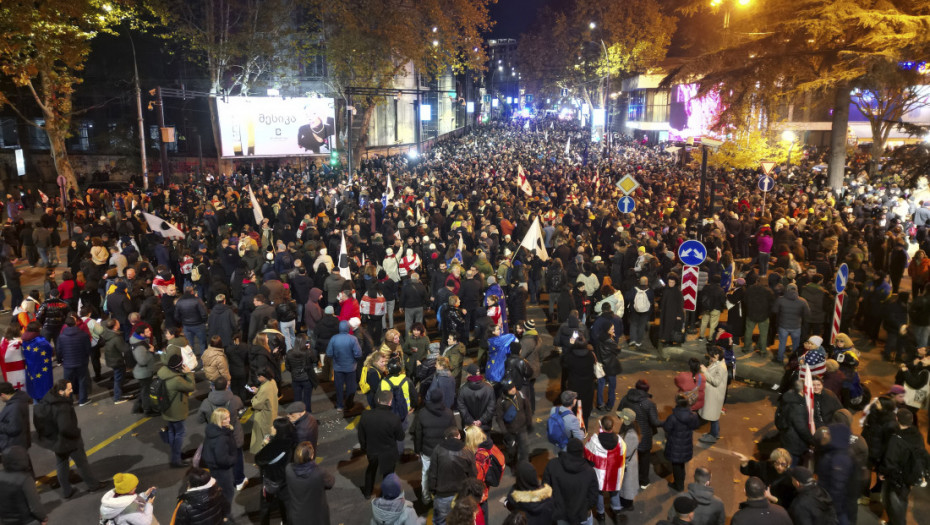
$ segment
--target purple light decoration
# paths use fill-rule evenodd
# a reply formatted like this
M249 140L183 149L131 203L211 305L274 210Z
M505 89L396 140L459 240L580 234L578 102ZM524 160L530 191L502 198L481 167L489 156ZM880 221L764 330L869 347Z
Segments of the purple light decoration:
M682 138L698 136L716 136L709 128L717 122L721 109L721 101L719 91L714 90L699 98L697 84L681 84L676 87L676 101L683 104L687 120L685 128L681 130L677 130Z

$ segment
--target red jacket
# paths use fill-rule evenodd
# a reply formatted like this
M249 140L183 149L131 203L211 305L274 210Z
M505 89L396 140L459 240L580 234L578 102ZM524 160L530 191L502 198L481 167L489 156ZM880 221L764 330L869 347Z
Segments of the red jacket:
M360 318L360 307L358 302L354 297L350 297L341 303L340 304L339 321L348 321L352 318Z

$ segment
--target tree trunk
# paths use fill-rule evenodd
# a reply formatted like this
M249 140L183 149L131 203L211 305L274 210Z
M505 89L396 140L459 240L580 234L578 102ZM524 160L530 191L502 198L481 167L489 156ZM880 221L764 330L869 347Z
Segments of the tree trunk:
M60 130L57 125L49 124L44 128L50 140L50 150L58 175L64 176L67 182L68 186L78 190L78 185L74 171L67 153L65 138L66 138L66 132Z
M377 106L369 96L365 102L365 107L359 127L359 131L358 136L352 148L352 158L355 165L359 165L362 158L362 153L368 142L370 121Z
M828 160L828 180L830 188L835 192L841 190L844 182L846 162L846 144L849 115L849 106L851 102L850 88L845 84L840 84L836 89L835 93L830 143L830 152Z
M231 173L234 164L228 161L224 162L222 154L220 134L216 104L216 98L212 97L207 100L210 114L211 129L216 152L218 176L222 174Z
M882 123L872 123L872 136L873 140L871 150L869 170L869 175L870 179L876 175L884 147L886 134L884 132Z

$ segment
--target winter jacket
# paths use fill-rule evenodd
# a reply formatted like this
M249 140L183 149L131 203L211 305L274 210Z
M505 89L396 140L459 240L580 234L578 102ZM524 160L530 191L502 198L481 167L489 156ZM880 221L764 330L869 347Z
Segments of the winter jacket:
M714 489L710 486L693 482L688 485L686 493L682 494L689 496L697 502L698 506L694 513L692 525L724 525L726 521L726 513L722 500L714 494ZM668 520L672 520L677 515L673 507L669 509Z
M551 517L553 521L558 520L565 521L572 525L576 525L585 521L591 514L591 510L596 504L599 491L598 480L594 470L582 455L574 455L564 451L556 458L550 460L545 469L542 480L543 483L552 487L554 513Z
M76 326L68 326L62 330L57 343L57 351L62 360L62 366L67 369L70 368L81 368L86 369L89 362L91 347L90 337L86 333Z
M924 447L922 434L915 425L904 429L899 429L889 438L884 455L877 471L886 477L886 482L895 482L897 486L906 487L915 482L921 475L925 476L930 468L930 458Z
M756 322L761 322L769 319L776 298L771 289L761 282L746 288L743 304L745 316L748 320Z
M861 484L857 467L850 451L850 440L851 432L848 426L841 423L829 424L830 442L823 447L823 452L816 464L816 471L819 483L830 495L838 516L854 519L857 511L857 501Z
M436 446L442 441L445 430L456 425L454 414L443 402L439 402L428 399L424 407L417 411L412 430L414 442L414 451L419 454L431 456Z
M777 315L778 321L778 328L791 329L797 329L802 327L802 320L810 318L811 309L806 301L798 296L798 292L796 287L789 286L786 290L784 295L776 300L773 307L772 312Z
M310 381L314 387L319 384L314 368L313 358L308 351L302 348L295 348L286 354L285 359L285 367L291 374L292 381Z
M463 426L471 425L476 421L481 421L481 426L486 432L490 429L496 406L494 388L481 376L473 376L468 378L466 383L460 389L457 401L457 408L460 413Z
M222 340L223 346L225 347L233 343L233 336L239 329L239 319L230 307L224 303L217 303L212 309L207 319L207 331L208 339L218 335Z
M750 500L740 503L739 509L733 516L731 520L731 525L793 525L791 518L786 510L779 505L769 502L765 497L757 500Z
M125 356L129 349L129 347L122 334L108 329L101 334L99 339L103 344L103 353L105 362L108 367L115 368L125 368Z
M207 397L200 405L198 409L197 419L201 423L209 424L213 411L217 408L224 408L228 410L231 416L230 420L233 427L233 437L237 447L241 447L244 442L244 437L242 425L239 419L239 414L243 410L244 405L241 399L228 390L211 390Z
M407 501L402 495L392 500L384 499L383 497L379 497L372 500L371 504L372 514L370 525L419 525L419 519L411 501Z
M617 409L630 408L636 413L636 419L640 427L641 438L638 451L647 451L651 450L653 443L653 437L660 423L658 418L656 404L650 399L651 395L644 391L635 388L631 388L621 401Z
M23 449L14 449L5 453L3 458L4 468L0 473L0 522L4 525L30 525L47 520L47 514L40 500L33 477L31 473L28 453Z
M310 442L314 447L315 450L318 442L319 428L319 424L316 418L308 412L304 412L306 413L293 423L296 430L297 443Z
M158 369L157 376L166 382L168 396L171 402L169 408L162 413L162 418L166 421L171 422L184 421L188 417L189 409L188 398L189 400L189 394L195 390L195 381L193 372L184 373L175 371L166 366L164 366Z
M253 341L256 335L260 332L265 329L267 321L270 319L276 319L276 316L274 307L268 304L259 304L252 312L249 319L248 336L248 341Z
M693 431L700 426L700 419L687 407L675 407L671 415L662 424L666 437L665 455L670 463L687 463L693 456Z
M199 487L190 488L180 496L180 504L177 509L175 525L221 525L225 520L229 505L215 479L211 479L207 484Z
M722 410L726 395L727 385L727 369L726 364L722 361L717 361L708 368L704 378L706 382L704 397L704 404L699 413L702 418L707 421L718 421Z
M110 489L102 498L99 510L100 518L113 520L116 525L147 525L153 522L153 505L151 501L145 501L143 494L135 494L117 495L114 489Z
M442 394L442 404L451 410L456 404L455 393L457 383L455 379L448 370L437 370L433 376L427 392L434 391L440 391Z
M807 302L810 309L810 316L807 320L813 324L823 323L826 318L826 312L833 306L830 295L821 285L814 283L807 283L800 291L800 297Z
M813 443L813 437L808 424L808 409L802 396L792 389L783 394L779 402L780 409L784 411L789 424L787 429L779 431L782 447L789 451L792 455L800 456L807 452L809 448Z
M438 443L432 452L428 474L428 492L438 498L455 495L461 487L463 481L468 478L476 478L477 472L474 453L466 449L464 441L454 438L447 438Z
M251 345L244 343L227 345L224 351L227 359L231 377L244 379L249 377L249 353Z
M20 446L27 449L31 446L31 429L29 421L31 400L24 391L16 390L0 411L0 453L12 446Z
M286 502L289 523L311 523L315 525L330 525L330 514L326 491L332 489L335 483L335 479L332 474L328 472L314 462L314 460L303 464L289 464L286 468L286 481L283 498Z
M203 442L202 459L206 467L212 470L222 470L231 469L235 464L238 454L238 449L233 434L233 430L228 428L220 427L212 423L208 423L205 430L205 437Z
M404 432L400 418L393 412L389 406L377 405L370 410L366 410L362 414L358 426L358 436L360 448L370 457L383 456L397 457L397 441L404 440Z
M62 397L52 389L40 401L41 408L34 410L33 419L38 439L37 443L42 447L50 450L58 454L66 454L83 448L82 433L70 398ZM38 414L46 414L45 419Z
M691 410L695 411L699 410L703 407L706 387L706 381L700 372L694 377L690 371L683 371L675 376L674 381L679 393L687 393L697 389L697 396L695 402L691 404Z
M149 342L146 338L142 337L137 334L133 334L130 338L130 347L136 364L133 369L133 377L136 379L147 379L153 376L157 367L157 359L154 353L149 351Z
M65 319L70 309L68 303L56 298L50 298L44 302L36 313L36 319L41 323L44 332L50 334L58 334L64 325Z
M527 432L531 432L533 428L533 413L531 409L529 400L518 390L514 396L509 396L505 392L497 402L494 417L494 422L498 429L506 435Z
M836 511L828 492L816 482L812 480L808 483L799 487L797 495L792 502L788 512L794 525L816 525L836 523Z
M185 294L175 303L174 316L175 321L180 325L185 327L201 325L207 322L208 318L208 313L205 305L200 298L192 294Z
M308 300L305 304L304 317L304 323L310 331L314 330L317 322L322 318L323 312L319 304L319 301L322 296L323 291L319 288L314 287L310 290Z
M332 359L334 371L341 372L354 372L357 365L357 361L362 355L361 348L356 337L349 334L349 323L342 320L339 324L339 334L331 338L326 348L326 355Z
M208 346L201 356L204 372L207 379L212 382L221 377L225 377L228 382L231 378L228 362L224 350L213 346Z
M513 490L508 494L506 502L506 508L512 512L523 512L527 518L527 525L550 525L553 520L554 505L552 488L548 484L543 484L535 490Z

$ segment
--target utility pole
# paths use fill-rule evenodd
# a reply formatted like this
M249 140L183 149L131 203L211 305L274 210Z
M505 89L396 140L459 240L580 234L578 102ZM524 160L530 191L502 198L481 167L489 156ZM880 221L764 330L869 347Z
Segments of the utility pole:
M162 169L162 173L163 183L166 185L170 184L170 170L168 165L167 142L164 110L164 106L161 87L156 87L156 95L158 108L157 117L160 130L160 158Z
M147 157L145 135L144 122L142 110L141 93L137 63L134 42L129 34L133 56L135 80L135 88L137 111L137 123L139 135L142 172L144 189L149 190L149 176L147 166Z
M708 149L706 145L702 145L701 177L700 184L700 189L698 207L700 225L698 225L699 229L699 232L702 231L703 221L706 212L705 199L707 175Z

